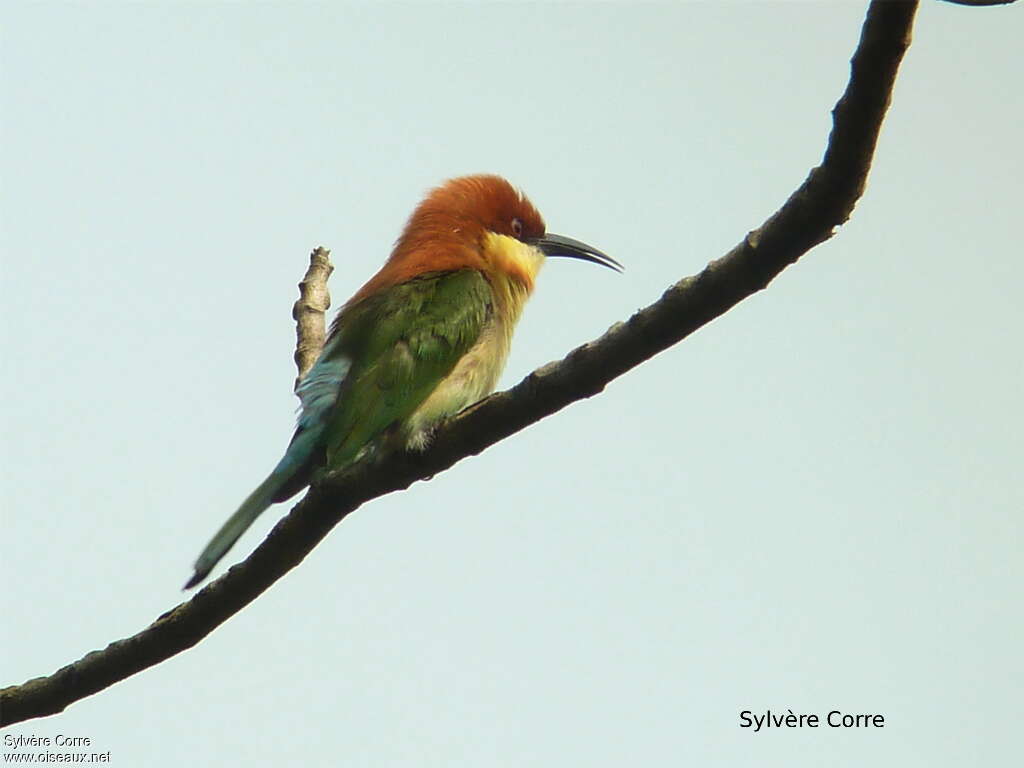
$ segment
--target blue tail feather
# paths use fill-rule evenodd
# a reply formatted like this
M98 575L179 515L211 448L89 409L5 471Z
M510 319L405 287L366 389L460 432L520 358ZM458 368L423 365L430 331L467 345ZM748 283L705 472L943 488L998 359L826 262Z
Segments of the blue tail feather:
M203 581L213 568L257 518L261 514L275 502L287 499L305 485L309 462L319 442L319 429L300 430L296 434L285 454L271 473L243 502L212 538L200 555L194 566L194 573L183 588L190 589ZM297 478L302 482L296 488ZM282 490L291 491L282 496Z
M351 361L337 351L341 342L336 338L328 341L321 355L296 389L302 405L297 430L285 454L267 478L253 491L213 537L200 555L194 566L194 573L184 588L189 589L203 581L217 563L222 558L262 512L274 503L288 499L308 484L311 471L319 459L318 452L322 451L322 437L329 413L336 403L341 385L351 367Z

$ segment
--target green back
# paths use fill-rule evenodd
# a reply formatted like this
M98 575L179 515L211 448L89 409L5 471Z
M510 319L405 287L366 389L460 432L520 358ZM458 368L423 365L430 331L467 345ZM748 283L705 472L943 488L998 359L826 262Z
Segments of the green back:
M384 431L408 418L478 339L492 311L491 291L485 278L476 270L428 273L358 302L340 315L334 331L338 336L337 352L354 362L342 385L336 404L329 418L326 440L328 465L337 466L353 459L361 448Z

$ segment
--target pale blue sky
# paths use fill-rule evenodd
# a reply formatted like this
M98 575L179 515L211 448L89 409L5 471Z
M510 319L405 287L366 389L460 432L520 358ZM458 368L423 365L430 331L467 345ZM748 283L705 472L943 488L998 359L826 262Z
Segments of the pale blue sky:
M1018 227L1022 173L1021 11L923 3L867 190L850 223L758 295L590 399L405 492L373 502L345 521L298 569L195 648L51 717L5 733L86 736L118 766L238 765L455 766L994 766L1019 753L1017 713L1024 674L1021 604L1024 275ZM41 675L141 628L177 602L197 551L282 452L294 421L291 305L311 247L333 248L335 307L376 270L422 192L450 175L499 172L527 191L554 231L589 241L628 265L624 275L564 260L547 266L518 331L502 387L603 331L727 250L777 208L819 159L860 28L865 3L516 5L172 4L5 4L2 23L3 487L2 685ZM882 712L884 730L745 731L740 710ZM288 507L273 507L225 562L242 560Z

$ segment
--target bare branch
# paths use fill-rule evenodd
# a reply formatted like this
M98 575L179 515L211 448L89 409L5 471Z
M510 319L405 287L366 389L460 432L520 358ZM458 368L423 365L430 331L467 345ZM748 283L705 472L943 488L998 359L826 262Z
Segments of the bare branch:
M298 285L301 297L293 304L292 316L296 323L296 347L294 358L298 372L293 388L297 390L302 380L319 355L325 340L325 314L331 303L328 287L328 281L334 268L329 258L331 251L319 245L310 253L310 264L302 281Z
M983 6L1006 5L1017 1L1015 0L943 0L946 2L956 4L971 6Z
M573 350L566 358L535 371L510 390L492 395L439 427L433 446L420 455L393 454L373 463L368 460L318 479L305 496L246 560L134 636L115 642L48 676L0 691L0 723L11 723L60 712L70 704L192 646L298 564L340 520L367 501L433 475L575 401L599 393L609 381L674 344L760 289L813 246L829 238L849 217L864 188L877 139L899 65L908 44L917 2L872 1L854 57L848 86L833 112L833 128L822 162L774 215L724 256L710 263L703 271L670 287L660 300L613 327L599 339Z

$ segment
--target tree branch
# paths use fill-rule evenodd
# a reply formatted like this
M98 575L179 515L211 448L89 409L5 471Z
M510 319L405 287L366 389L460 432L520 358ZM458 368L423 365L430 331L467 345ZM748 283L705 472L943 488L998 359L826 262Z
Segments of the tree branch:
M984 6L1007 5L1017 1L1015 0L945 0L947 3L971 6Z
M292 315L296 322L296 349L294 355L297 371L297 375L293 389L297 390L303 378L315 362L321 351L325 340L325 314L331 303L327 284L334 268L329 259L330 251L319 245L310 253L310 265L302 281L298 284L300 297L293 306Z
M704 270L671 286L658 301L613 327L599 339L575 349L563 360L540 368L511 389L483 400L439 427L433 444L424 454L391 454L318 477L307 494L245 561L134 636L117 641L45 677L0 690L0 725L61 712L70 704L192 646L251 601L304 558L335 525L364 502L428 478L575 401L599 393L609 381L674 344L760 289L813 246L828 239L849 217L864 188L876 142L899 65L908 44L917 2L871 2L851 67L850 82L833 112L833 127L822 162L774 215L724 256L710 263Z

